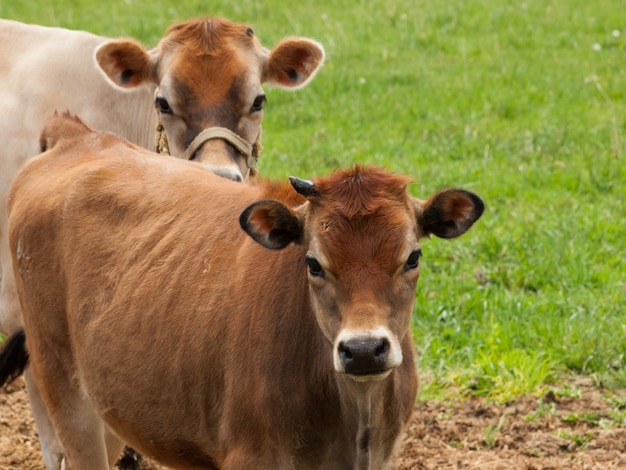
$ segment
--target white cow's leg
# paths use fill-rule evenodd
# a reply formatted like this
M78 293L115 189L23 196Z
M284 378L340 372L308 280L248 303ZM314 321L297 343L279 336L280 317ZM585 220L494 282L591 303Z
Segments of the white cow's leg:
M65 470L110 470L105 437L105 425L100 419L90 403L84 399L80 391L73 387L72 381L58 375L54 377L49 377L45 384L46 392L44 397L49 411L49 416L56 432L57 438L63 449ZM121 444L117 443L114 447L121 449Z
M20 304L15 288L15 282L12 270L12 264L6 232L6 220L0 220L2 227L0 227L0 328L0 332L8 336L12 334L19 328L23 326ZM5 216L0 209L0 219Z
M123 450L124 444L117 436L110 431L108 427L105 427L105 439L108 458L109 467L112 468L115 464L119 458Z
M65 470L80 470L84 469L97 470L110 470L104 435L104 427L89 405L85 403L77 403L72 418L61 428L57 427L59 438L63 445L65 452Z
M57 437L46 408L42 400L39 390L30 370L26 369L24 377L33 415L38 433L45 465L48 470L60 470L63 452Z

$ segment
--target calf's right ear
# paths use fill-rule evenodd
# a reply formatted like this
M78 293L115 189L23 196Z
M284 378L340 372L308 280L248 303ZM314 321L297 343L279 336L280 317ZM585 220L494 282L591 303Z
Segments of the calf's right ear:
M250 237L263 246L270 249L279 250L300 239L302 231L302 223L297 214L284 204L274 200L263 200L254 203L246 208L240 216L239 221L242 228Z

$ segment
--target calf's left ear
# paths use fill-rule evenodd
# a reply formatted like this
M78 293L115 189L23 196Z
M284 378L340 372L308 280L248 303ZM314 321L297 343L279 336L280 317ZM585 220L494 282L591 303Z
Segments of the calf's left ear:
M441 238L455 238L466 232L482 214L484 210L484 204L481 198L471 192L460 189L447 189L438 192L426 201L416 200L416 207L417 218L426 236L432 234Z
M242 229L254 240L266 248L278 250L283 249L291 243L299 241L302 230L302 224L298 215L285 205L275 200L263 200L254 203L246 208L241 214L239 220Z

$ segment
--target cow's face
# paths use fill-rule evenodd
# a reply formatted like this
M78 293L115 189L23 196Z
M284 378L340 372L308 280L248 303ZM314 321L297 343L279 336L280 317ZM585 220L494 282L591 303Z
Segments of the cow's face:
M407 210L406 204L389 201L388 206L378 208L372 213L349 216L328 206L312 203L306 222L307 251L305 261L314 311L323 334L333 345L334 368L339 372L345 372L358 379L383 378L402 361L401 340L408 331L419 271L420 246L418 240L414 213Z
M256 158L261 147L261 125L265 99L262 83L293 89L306 85L323 63L324 49L316 42L301 38L286 38L270 51L262 47L250 27L219 19L199 19L171 27L155 49L148 51L135 42L126 40L112 41L101 46L95 54L100 67L116 86L128 88L148 83L155 87L154 105L165 133L171 154L200 162L218 174L238 181L245 180L256 172Z
M484 204L475 194L460 190L449 190L438 193L426 202L413 198L406 193L407 179L377 170L357 170L352 173L344 172L312 183L294 179L294 186L307 196L307 202L298 208L291 209L275 201L261 201L246 209L240 219L243 228L257 241L267 247L278 249L293 241L306 247L305 260L312 306L322 333L333 346L333 362L335 370L361 381L384 378L403 361L401 342L409 330L420 266L421 249L419 240L429 234L451 239L464 233L482 214Z

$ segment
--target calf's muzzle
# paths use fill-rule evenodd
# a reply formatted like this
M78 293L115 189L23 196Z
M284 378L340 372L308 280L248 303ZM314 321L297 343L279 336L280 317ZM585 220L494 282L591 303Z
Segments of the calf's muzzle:
M338 348L339 357L344 370L348 374L359 376L381 374L389 369L388 360L390 345L388 338L374 337L368 337L358 338L359 337L339 342Z

